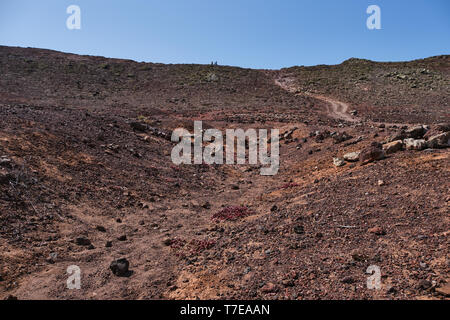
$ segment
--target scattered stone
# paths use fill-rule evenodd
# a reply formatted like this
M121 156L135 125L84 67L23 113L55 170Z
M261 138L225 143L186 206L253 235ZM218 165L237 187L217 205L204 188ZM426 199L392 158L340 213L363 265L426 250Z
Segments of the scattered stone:
M205 209L210 209L211 208L211 204L207 201L201 206Z
M344 160L351 162L357 162L359 159L360 151L358 151L354 152L348 153L343 156Z
M424 290L426 290L432 287L432 283L430 281L426 280L422 280L418 282L417 289Z
M305 230L304 232L304 227L302 225L298 225L293 228L293 229L296 234L304 234Z
M273 205L270 210L271 210L271 212L277 211L278 209L277 205Z
M77 245L84 246L89 246L91 245L91 241L87 238L83 237L78 237L75 242Z
M374 233L373 234L381 236L381 235L385 235L386 233L386 231L380 227L379 226L375 226L375 227L368 229L369 234L370 233Z
M384 150L386 154L392 154L403 149L403 144L402 140L396 140L394 141L393 141L384 145L383 146L383 150Z
M264 285L261 289L262 292L265 293L269 293L276 292L278 289L276 285L272 283L268 283Z
M383 180L378 180L378 186L382 186L386 184L385 183Z
M100 226L96 226L96 229L101 232L106 232L106 231L105 227L98 225Z
M148 130L148 126L142 122L134 121L130 123L130 126L135 130L140 132L144 132Z
M105 245L106 248L108 248L112 247L112 241L107 241Z
M345 161L344 160L340 158L335 157L334 156L333 161L334 166L339 167L340 167L345 165Z
M353 138L353 136L349 135L345 132L341 133L338 133L332 136L333 140L334 138L334 143L338 144L339 143L349 140Z
M163 244L166 246L170 246L172 244L172 240L168 238L163 240Z
M0 167L11 168L12 168L12 162L9 158L3 157L1 157L0 160Z
M1 172L0 170L0 184L7 184L14 179L13 175L8 172L2 170Z
M426 148L427 146L427 144L425 140L423 139L416 140L412 138L408 138L408 139L403 140L405 147L408 150L422 150Z
M450 283L446 283L443 287L437 288L435 290L437 293L448 297L450 296Z
M349 276L345 277L341 280L342 283L347 284L352 284L356 282L356 281L353 277Z
M117 240L122 241L126 241L127 240L127 236L125 235L123 235L117 238L119 239Z
M122 258L114 261L110 264L110 269L113 273L115 275L121 277L128 276L130 275L129 268L129 262L126 258Z

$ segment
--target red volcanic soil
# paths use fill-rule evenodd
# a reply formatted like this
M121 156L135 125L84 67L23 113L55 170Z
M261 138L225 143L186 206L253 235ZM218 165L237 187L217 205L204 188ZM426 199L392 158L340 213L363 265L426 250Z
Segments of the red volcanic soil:
M448 95L450 64L449 55L401 63L382 63L353 59L336 66L298 67L273 71L204 65L165 65L60 53L47 50L0 47L0 298L41 299L446 299L449 279L449 244L450 166L447 134L450 120ZM203 120L203 128L279 128L281 135L279 174L261 177L258 165L174 165L171 160L171 131L180 126L193 132L193 120ZM350 152L375 149L388 141L410 138L424 140L424 148L409 147L404 142L401 149L366 163L346 161L343 166L335 166L332 161ZM67 290L67 268L73 264L81 268L81 290ZM381 272L381 289L367 289L367 267L377 265ZM110 263L125 257L129 263L129 272L111 272ZM445 135L439 146L431 141L438 133Z

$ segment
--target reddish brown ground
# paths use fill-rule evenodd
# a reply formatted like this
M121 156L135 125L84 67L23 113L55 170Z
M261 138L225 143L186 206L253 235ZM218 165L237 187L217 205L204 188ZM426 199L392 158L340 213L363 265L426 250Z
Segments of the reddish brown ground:
M378 63L352 59L338 66L300 67L275 71L254 70L220 66L151 64L67 54L44 50L0 47L0 155L11 159L12 165L0 169L12 178L0 185L0 298L15 296L21 299L231 299L412 299L445 298L438 291L449 279L449 228L450 182L449 150L401 151L383 160L363 166L349 164L339 168L333 167L332 158L365 147L398 131L392 124L431 124L449 121L449 56L444 56L403 63ZM173 165L169 157L173 143L158 135L137 132L128 124L136 119L170 135L172 130L180 126L192 130L193 120L203 120L204 127L225 128L279 128L281 133L297 126L291 143L280 142L281 169L277 175L264 178L254 166ZM213 215L228 206L246 206L252 213L233 221L212 220ZM318 142L308 135L315 130L345 132L355 137L336 145L330 137ZM77 264L82 270L82 290L67 290L66 267ZM382 290L368 290L366 268L371 265L379 265L382 275ZM127 257L133 274L129 277L117 277L108 269L112 260ZM74 240L79 237L87 237L95 248L77 245ZM384 229L384 236L368 232L373 227ZM358 111L356 118L347 112L354 109ZM213 72L218 81L208 81ZM96 226L103 226L107 232L100 232ZM125 242L117 239L126 234Z

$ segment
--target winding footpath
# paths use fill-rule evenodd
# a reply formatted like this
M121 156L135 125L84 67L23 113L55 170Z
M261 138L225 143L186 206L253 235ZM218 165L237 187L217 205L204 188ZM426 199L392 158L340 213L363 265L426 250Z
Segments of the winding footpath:
M314 94L310 93L298 93L298 89L293 86L294 79L288 78L284 78L282 79L276 79L275 84L279 86L283 89L299 96L308 96L324 102L327 106L326 110L326 114L330 117L335 119L340 120L351 122L359 122L360 120L359 118L355 117L348 113L349 105L343 102L336 100L332 98Z

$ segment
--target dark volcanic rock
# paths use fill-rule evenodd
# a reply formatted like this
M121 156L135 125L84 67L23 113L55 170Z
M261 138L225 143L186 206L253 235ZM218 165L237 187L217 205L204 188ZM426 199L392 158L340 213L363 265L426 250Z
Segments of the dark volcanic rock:
M122 258L114 261L110 264L110 269L113 273L115 275L121 277L126 277L130 275L129 266L129 262L126 258Z
M87 238L83 237L80 237L76 238L75 242L77 245L84 246L89 246L91 245L91 241Z

